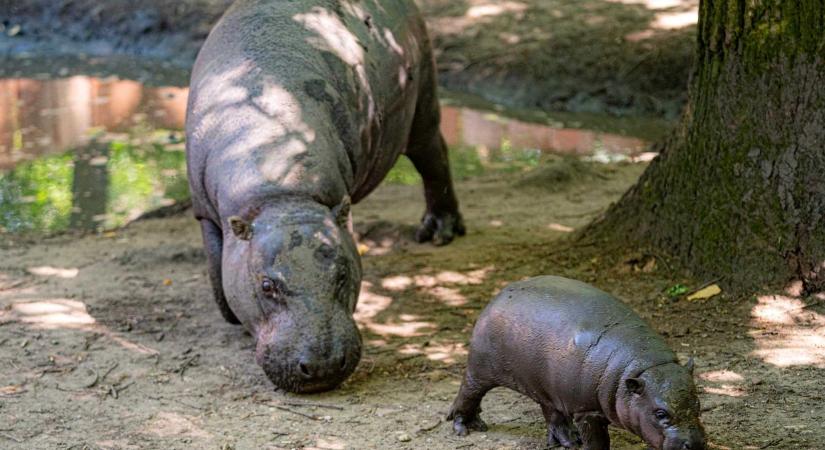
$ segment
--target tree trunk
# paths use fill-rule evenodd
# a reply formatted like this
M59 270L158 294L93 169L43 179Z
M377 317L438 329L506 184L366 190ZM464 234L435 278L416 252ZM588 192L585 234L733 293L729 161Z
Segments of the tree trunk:
M691 82L689 102L679 128L634 187L600 219L590 225L586 233L665 251L700 277L720 277L739 289L775 287L800 279L807 291L825 287L825 94L825 0L701 0L697 62Z

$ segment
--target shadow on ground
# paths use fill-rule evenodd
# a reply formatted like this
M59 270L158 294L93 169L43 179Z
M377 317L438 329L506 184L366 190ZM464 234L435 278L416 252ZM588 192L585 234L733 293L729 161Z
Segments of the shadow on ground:
M687 81L692 66L698 5L698 0L520 0L496 2L483 0L419 0L433 36L442 84L448 88L471 92L510 106L581 112L607 112L615 114L653 114L672 118L678 115L686 98Z

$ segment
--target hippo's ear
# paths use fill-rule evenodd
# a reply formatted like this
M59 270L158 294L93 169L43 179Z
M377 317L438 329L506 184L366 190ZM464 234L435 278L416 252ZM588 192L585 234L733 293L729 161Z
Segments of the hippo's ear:
M694 373L695 365L693 357L690 357L687 362L685 366L685 367L691 375L691 377Z
M336 222L339 227L347 227L348 223L351 206L351 200L349 195L345 195L343 198L341 203L333 208L332 212L335 217Z
M630 378L625 381L626 387L629 392L634 394L641 395L644 390L645 384L644 380L637 378Z
M252 236L252 228L250 223L238 216L231 216L228 220L230 226L235 236L242 240L250 240Z

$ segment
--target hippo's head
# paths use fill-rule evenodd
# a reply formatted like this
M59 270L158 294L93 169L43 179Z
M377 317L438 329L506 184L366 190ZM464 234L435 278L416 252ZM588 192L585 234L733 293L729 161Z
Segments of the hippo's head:
M623 422L629 424L629 428L637 432L647 444L656 449L667 450L706 450L705 431L699 419L700 407L693 379L693 364L692 359L685 367L675 363L655 366L643 372L637 377L624 380L624 395L620 394L617 404L617 409Z
M354 241L347 229L349 202L348 196L341 204L331 209L308 199L288 199L263 207L251 218L231 217L228 222L232 233L224 233L230 244L225 240L223 262L223 286L228 303L237 317L256 338L256 361L275 385L288 391L304 393L332 389L346 379L355 369L361 357L361 337L352 316L360 289L361 265Z

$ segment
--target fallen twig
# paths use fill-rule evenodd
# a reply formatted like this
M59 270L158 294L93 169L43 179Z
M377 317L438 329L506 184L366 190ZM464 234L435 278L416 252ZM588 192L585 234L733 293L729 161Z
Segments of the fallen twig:
M315 403L304 402L290 401L281 402L287 405L301 407L317 407L338 410L344 410L344 408L340 406L327 404Z
M781 442L784 438L780 438L773 440L759 447L761 449L763 449L771 447Z
M195 409L203 411L207 411L207 408L189 404L180 400L173 398L171 400L182 405Z
M105 381L106 377L116 368L118 367L119 363L120 362L115 362L103 375L101 378L101 381Z
M317 416L310 415L282 406L275 405L274 407L277 409L287 412L313 420L318 421L322 420L322 418Z
M435 423L429 426L425 427L423 427L417 430L416 433L419 434L431 431L438 427L442 423L441 420L436 420Z
M13 289L20 286L26 282L25 278L20 280L17 280L8 284L7 284L0 286L0 291L8 290Z
M109 394L115 399L118 399L120 393L122 392L134 384L134 380L122 386L116 386L114 385L110 386Z
M15 437L6 433L4 433L0 432L0 436L13 441L17 443L21 443L24 442L23 440Z
M183 379L185 371L190 367L192 367L196 361L200 358L200 354L196 354L189 358L180 365L175 371L180 374L181 379Z

